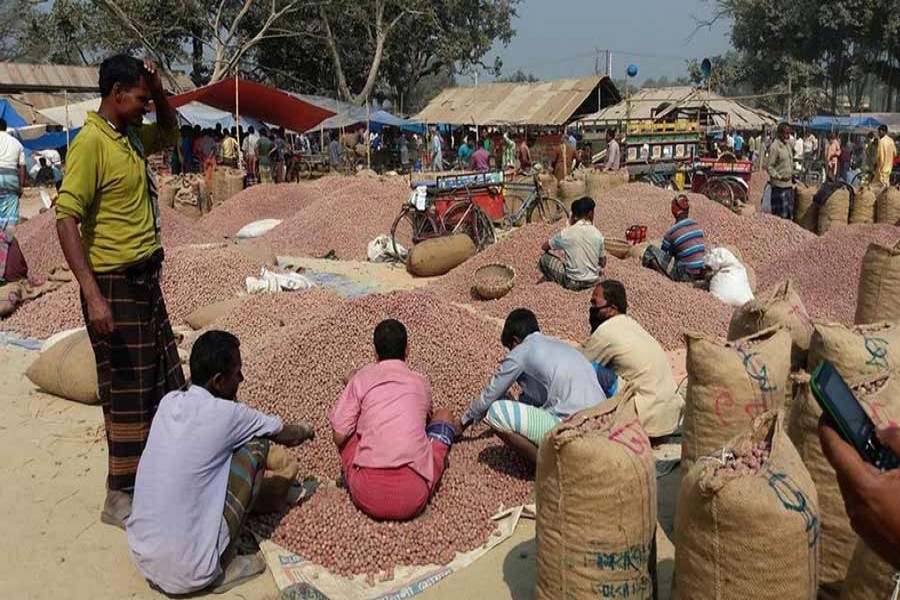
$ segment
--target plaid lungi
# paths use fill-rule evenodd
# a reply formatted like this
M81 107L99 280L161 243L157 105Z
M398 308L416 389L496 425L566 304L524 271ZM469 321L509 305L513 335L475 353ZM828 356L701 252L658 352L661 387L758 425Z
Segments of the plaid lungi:
M794 206L795 202L794 193L794 187L785 187L787 188L771 186L771 213L776 216L789 220L793 220L794 216Z
M556 283L568 290L575 291L579 291L595 287L599 281L585 282L575 280L568 276L563 262L558 257L546 251L542 256L539 262L539 270L548 280Z
M107 485L110 490L129 491L133 490L138 463L146 443L152 419L159 402L166 393L184 387L185 380L159 282L162 250L144 263L120 272L94 274L101 293L109 304L116 330L108 335L100 335L88 328L97 366L99 396L103 412L108 446L108 472ZM82 294L81 301L84 320L88 323L87 304Z
M21 190L19 184L19 174L17 170L11 169L0 168L0 230L4 230L11 227L14 228L18 224Z
M224 522L227 526L230 542L234 542L238 537L241 527L244 523L259 493L263 480L269 448L269 440L264 438L254 438L237 449L232 456L223 515ZM224 553L225 547L219 549Z

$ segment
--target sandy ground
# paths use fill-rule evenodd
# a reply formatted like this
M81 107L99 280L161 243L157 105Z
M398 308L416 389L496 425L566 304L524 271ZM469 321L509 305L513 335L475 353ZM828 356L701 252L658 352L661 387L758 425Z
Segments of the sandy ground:
M131 564L123 532L98 521L104 494L106 455L100 408L63 400L38 392L23 373L37 354L11 346L0 346L0 455L5 457L3 471L4 485L0 486L0 514L6 515L0 540L0 553L12 560L0 561L0 596L6 598L51 599L63 595L75 599L164 598L150 589ZM459 600L481 598L523 600L533 598L535 554L534 521L523 520L512 538L463 571L443 581L419 597L423 600ZM660 480L660 518L662 525L658 533L660 597L667 599L674 551L669 539L678 481L677 473ZM271 575L266 574L220 598L251 600L273 600L279 596Z

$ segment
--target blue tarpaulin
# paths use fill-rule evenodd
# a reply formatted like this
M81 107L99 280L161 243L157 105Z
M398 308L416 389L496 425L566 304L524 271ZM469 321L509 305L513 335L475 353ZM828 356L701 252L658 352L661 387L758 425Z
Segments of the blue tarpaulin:
M815 116L807 122L799 122L794 124L795 127L804 127L811 130L823 132L838 131L850 131L864 129L877 129L883 123L872 116L862 114L860 115L838 116L829 116L825 115Z
M63 148L67 145L67 139L65 130L58 132L49 132L36 139L27 140L23 140L22 143L25 148L32 151ZM73 140L80 129L69 130L69 140Z
M403 130L417 132L421 133L425 131L425 126L423 124L398 117L386 111L380 110L372 113L369 117L370 129L379 130L384 126L392 126Z
M8 127L12 128L23 127L27 126L28 124L25 120L21 118L9 101L0 98L0 118L3 118L6 122Z
M59 132L47 132L39 137L31 139L20 139L26 150L31 152L40 150L61 148L67 145L66 133L63 131ZM0 117L6 120L8 127L12 129L28 127L28 123L16 112L14 108L8 101L0 99ZM75 129L70 131L69 139L73 139L80 129Z

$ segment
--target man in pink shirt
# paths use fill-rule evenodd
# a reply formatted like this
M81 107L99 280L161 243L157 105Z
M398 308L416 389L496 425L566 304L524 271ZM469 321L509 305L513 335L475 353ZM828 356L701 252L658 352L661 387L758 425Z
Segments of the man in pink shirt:
M483 145L482 145L472 154L471 159L472 168L478 172L487 172L490 168L490 155Z
M329 416L334 441L340 452L344 478L352 500L357 507L371 517L381 520L407 520L415 517L423 511L434 492L446 467L449 450L458 432L452 424L453 419L451 411L439 410L432 416L429 380L410 369L405 361L408 355L407 332L403 324L390 318L378 324L374 332L374 344L378 361L362 368L353 375Z

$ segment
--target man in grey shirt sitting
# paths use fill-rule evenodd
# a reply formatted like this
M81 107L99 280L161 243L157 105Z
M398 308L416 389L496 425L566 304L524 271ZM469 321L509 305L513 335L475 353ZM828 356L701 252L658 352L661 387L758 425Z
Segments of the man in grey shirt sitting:
M474 399L458 423L463 429L482 420L509 446L532 463L536 463L538 446L545 435L565 418L607 400L593 365L574 347L562 341L541 333L536 316L529 309L519 308L508 314L501 336L501 343L510 351L478 398ZM509 399L510 388L517 383L521 390L518 400Z
M221 593L265 571L265 561L258 555L235 555L238 535L252 507L261 484L270 442L295 446L313 437L312 427L305 423L284 426L279 417L264 414L236 401L238 388L243 379L238 339L225 331L208 331L195 341L190 358L191 377L198 385L169 393L160 401L137 472L132 511L126 527L129 549L134 563L145 578L168 594L187 594L211 587L213 592Z

